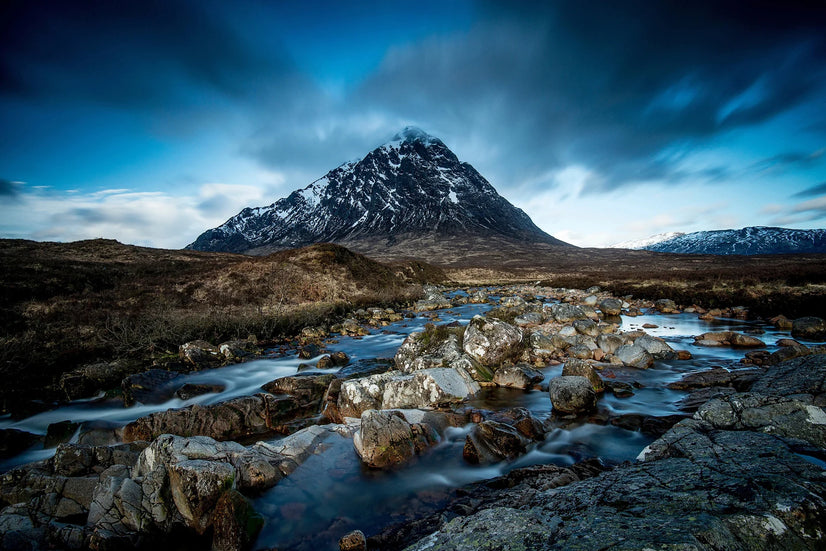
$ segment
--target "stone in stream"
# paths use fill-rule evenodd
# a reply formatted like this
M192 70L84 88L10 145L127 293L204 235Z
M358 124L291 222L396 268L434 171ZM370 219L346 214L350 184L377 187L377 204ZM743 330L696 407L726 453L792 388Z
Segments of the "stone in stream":
M500 366L503 362L512 359L522 351L523 343L523 334L520 329L497 319L488 319L481 316L474 316L465 329L463 341L463 351L482 365L488 367Z
M552 319L560 323L571 323L577 320L589 319L584 310L579 306L566 303L556 303L544 307L544 311L548 319Z
M123 379L121 384L123 401L125 406L130 406L137 402L145 404L162 404L173 397L177 388L181 386L182 375L176 372L159 369L151 369L144 372L133 374Z
M367 410L362 414L360 430L354 435L353 443L357 453L363 462L368 466L374 468L385 468L404 463L430 446L436 443L438 437L433 429L425 423L413 424L408 423L400 412L390 411Z
M675 358L677 355L673 348L660 338L645 334L635 340L634 344L643 348L656 360L667 360Z
M723 387L731 387L740 391L748 390L751 386L764 372L758 369L748 369L734 370L730 371L720 367L716 367L711 369L694 373L690 373L684 376L680 380L667 384L668 388L674 390L690 390L714 386Z
M620 316L622 309L622 301L618 299L614 298L606 298L601 301L598 306L601 312L606 316Z
M178 388L175 392L176 397L182 400L188 400L191 398L211 393L218 393L223 392L226 388L222 385L216 384L206 384L186 383Z
M791 329L791 333L794 338L799 338L808 340L821 341L826 340L826 320L818 317L804 317L793 320Z
M614 354L617 349L626 343L626 339L618 335L608 334L602 334L597 337L596 343L601 350L606 354Z
M580 376L561 376L553 379L549 382L549 394L554 412L565 414L577 414L589 411L596 407L596 394L593 389L591 383L587 378Z
M367 548L367 543L366 538L363 532L359 530L354 530L342 537L339 541L339 551L365 551Z
M535 385L541 383L544 377L541 372L528 366L522 365L516 365L512 366L506 366L496 370L493 377L493 382L498 386L522 389L530 389Z
M641 346L634 344L632 345L626 344L617 348L614 352L614 356L620 360L626 366L642 369L646 369L652 366L654 361L653 357Z
M605 390L603 381L594 368L587 362L573 358L566 361L563 367L562 376L578 376L585 377L590 383L595 393L601 393Z
M505 460L512 460L525 453L529 440L518 432L514 427L491 420L486 420L474 426L466 440L463 450L463 458L470 463L474 464L485 463L493 463Z
M265 521L262 515L255 510L249 500L236 490L230 490L223 493L217 502L214 508L212 523L213 535L211 551L238 551L252 548L259 533L263 527Z
M411 375L405 375L395 376L386 382L382 399L382 409L407 408L420 408L462 402L476 395L481 389L478 383L462 370L449 368L434 368L416 371Z
M708 332L694 337L695 341L694 345L705 346L729 346L741 348L749 348L764 347L765 343L759 339L748 335L732 331L724 331L720 332Z
M654 306L656 310L662 313L679 313L679 308L673 300L669 299L660 299L655 302Z

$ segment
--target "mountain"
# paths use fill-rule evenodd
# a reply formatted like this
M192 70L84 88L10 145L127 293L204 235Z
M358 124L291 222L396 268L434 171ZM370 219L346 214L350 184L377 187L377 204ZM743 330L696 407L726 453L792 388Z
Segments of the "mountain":
M359 161L345 163L309 185L267 206L244 209L220 226L204 232L187 249L260 254L322 242L336 242L358 250L376 251L391 248L410 253L412 242L479 242L488 237L500 242L538 243L556 246L571 246L541 231L525 213L508 202L469 164L461 162L442 141L415 127L407 127L390 141L372 151Z
M645 249L649 246L678 237L685 235L685 232L666 232L651 236L647 238L622 242L611 245L609 248L632 249L638 250Z
M613 247L645 249L651 251L686 254L745 255L772 254L793 254L826 253L826 229L804 230L757 226L733 230L703 231L677 235L673 237L657 240L658 235L643 241L640 246L629 246L632 242L614 245ZM664 237L669 234L659 234Z

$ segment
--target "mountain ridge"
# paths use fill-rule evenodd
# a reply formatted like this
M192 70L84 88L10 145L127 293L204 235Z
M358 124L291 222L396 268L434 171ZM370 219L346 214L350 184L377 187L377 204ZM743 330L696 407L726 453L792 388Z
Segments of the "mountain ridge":
M770 254L797 254L826 253L826 229L804 230L765 226L751 226L738 229L712 230L687 233L655 241L656 236L639 241L640 246L628 247L635 242L626 242L612 245L612 248L627 248L679 254L749 255ZM662 237L669 234L657 234Z
M468 163L462 161L439 139L415 127L406 127L389 141L373 150L360 160L344 163L308 185L265 207L247 207L221 225L203 233L186 249L260 254L322 242L349 244L396 246L410 235L473 236L496 235L523 242L534 242L558 246L571 246L549 235L537 227L529 216L498 194L491 184Z

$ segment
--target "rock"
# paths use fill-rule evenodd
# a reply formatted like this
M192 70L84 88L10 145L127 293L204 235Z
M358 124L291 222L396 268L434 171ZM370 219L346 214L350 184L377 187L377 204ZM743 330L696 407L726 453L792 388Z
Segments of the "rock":
M338 409L342 417L360 417L364 411L372 409L381 409L385 386L387 382L401 374L397 371L393 371L350 380L343 382L340 389L337 402Z
M553 379L549 382L549 393L554 412L566 414L577 414L589 411L596 407L596 394L593 389L591 383L587 378L579 376L561 376Z
M599 298L594 295L588 295L590 296L586 296L582 303L588 306L596 306Z
M519 327L523 327L537 325L541 324L544 320L542 314L538 312L527 312L514 318L514 323Z
M609 316L620 316L622 309L622 301L618 299L614 298L606 298L601 301L598 306L600 310L604 315Z
M50 448L55 447L59 444L68 442L80 428L80 424L68 420L50 424L47 428L44 444L44 448ZM0 443L0 457L3 457L3 445ZM14 455L23 450L18 450ZM4 430L0 434L3 434Z
M460 330L428 324L423 332L415 332L410 334L399 348L394 358L396 368L405 373L410 373L417 370L438 367L445 367L457 360L463 355Z
M573 322L573 326L577 333L583 335L589 336L595 338L603 334L597 324L593 320L587 319L589 320L577 320Z
M476 395L481 389L478 383L471 378L469 374L461 370L449 368L434 368L416 371L412 374L393 377L385 383L381 404L382 409L407 408L419 408L436 406L442 404L460 403Z
M216 504L214 509L212 522L213 530L212 551L239 551L251 548L264 524L264 517L256 511L248 500L236 490L230 490L223 493Z
M367 410L362 414L360 430L354 435L354 446L358 455L367 466L374 468L385 468L403 463L436 442L435 432L427 425L409 425L401 413L373 410Z
M794 320L791 329L791 333L794 338L816 341L822 341L826 340L826 320L818 317L802 317Z
M527 306L527 302L520 296L508 296L504 297L501 297L499 301L500 306L504 308L519 309L524 310Z
M733 430L748 430L803 440L821 448L826 448L826 413L822 408L804 403L791 398L748 393L738 393L711 399L698 409L693 418L707 422L716 429Z
M302 464L315 454L320 453L325 449L327 441L331 438L337 438L343 436L352 437L356 430L354 425L344 425L330 424L328 425L315 425L307 427L295 433L277 441L268 442L260 441L253 445L250 449L265 457L270 464L275 465L283 476L287 476L293 472Z
M791 330L793 327L793 322L784 316L783 315L779 315L774 317L769 320L776 328L786 330Z
M486 420L474 426L467 438L463 451L463 456L465 460L473 464L498 462L504 460L512 460L524 454L529 440L519 433L514 427L494 421Z
M131 374L142 370L140 364L130 360L118 359L118 360L85 365L61 375L59 386L69 401L93 396L100 391L118 387L123 379Z
M765 365L775 365L796 358L810 355L812 352L809 348L804 345L798 346L786 346L770 354L766 360L764 361Z
M535 331L531 333L530 332L529 341L533 353L539 355L550 355L557 349L551 337L539 331Z
M311 410L319 411L321 406L321 402L328 388L335 377L333 374L297 374L276 379L262 386L263 390L272 394L287 394L297 399L301 408L305 408Z
M0 429L0 459L13 457L33 446L41 438L37 435L16 429ZM50 425L50 428L54 425Z
M488 367L500 366L504 361L512 359L522 351L523 335L521 330L507 323L494 319L487 319L481 316L475 316L469 323L464 332L463 345L463 351L482 365Z
M583 309L579 306L566 303L558 303L543 307L547 317L561 323L571 323L577 320L581 320L588 319L588 317Z
M359 530L355 530L348 533L339 540L339 547L340 551L366 551L367 547L367 542L364 533Z
M729 346L743 348L765 347L765 343L759 339L741 333L730 331L722 332L709 332L694 337L695 341L694 345L707 346Z
M630 397L634 395L634 387L630 384L625 382L619 381L608 381L604 383L607 388L612 392L615 397L620 398L626 398Z
M674 390L689 390L715 386L720 386L736 388L738 390L746 390L764 373L760 370L754 369L743 369L730 371L720 367L716 367L711 369L694 373L687 374L678 381L668 384L668 388Z
M652 366L654 361L653 357L641 346L635 344L631 345L626 345L621 346L615 350L614 354L625 366L634 367L641 369L646 369Z
M226 388L222 385L216 384L205 384L187 383L179 387L175 392L175 396L182 400L188 400L192 398L206 394L223 392Z
M310 359L320 355L323 351L323 347L318 344L310 342L312 343L307 343L299 347L297 356L301 359Z
M660 299L655 302L654 306L656 310L662 313L679 313L679 308L673 300L669 299Z
M599 348L606 354L613 354L621 346L627 342L621 337L616 335L606 334L598 335L596 342Z
M248 340L231 340L220 344L218 347L219 353L225 357L228 361L239 361L256 354L260 354L260 351L256 345Z
M475 304L483 304L488 302L488 294L483 291L478 291L469 297L469 302Z
M513 366L506 366L496 370L493 377L493 381L497 386L525 389L530 389L535 385L541 383L544 378L543 374L537 370L524 365L517 365Z
M225 359L217 347L203 340L197 340L182 344L179 348L179 357L186 362L198 369L216 367L222 364Z
M805 403L821 406L826 406L826 355L820 354L813 354L786 361L771 368L751 386L750 392L766 395L792 397Z
M201 535L211 523L213 510L222 494L235 486L235 468L227 463L197 459L180 461L168 466L170 492L175 505L189 526Z
M208 436L217 440L230 440L253 435L264 434L278 430L287 423L301 417L317 413L316 407L302 406L296 398L289 396L275 396L268 394L258 394L251 396L245 396L207 406L192 405L185 408L156 412L140 418L126 425L123 437L126 442L141 440L151 441L162 434L172 434L180 436Z
M656 360L668 360L676 357L676 353L673 348L660 338L645 334L634 341L634 344L643 348Z
M563 365L562 376L578 376L585 377L590 383L595 393L602 393L604 390L604 386L603 381L594 368L588 363L584 361L576 359L570 359Z
M123 379L121 386L124 405L128 407L137 402L145 404L160 404L167 401L174 395L176 388L180 386L181 374L176 372L159 369L151 369L144 372L131 375Z

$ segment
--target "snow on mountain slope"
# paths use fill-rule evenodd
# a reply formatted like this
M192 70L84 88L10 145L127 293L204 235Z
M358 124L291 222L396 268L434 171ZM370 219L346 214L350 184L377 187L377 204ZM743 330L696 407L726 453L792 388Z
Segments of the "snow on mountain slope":
M206 231L186 248L209 251L245 252L252 249L271 250L298 247L320 242L340 242L364 239L382 239L391 244L400 234L433 233L448 235L469 234L495 234L521 240L566 245L536 227L527 215L504 199L470 164L460 162L454 153L440 140L415 127L407 127L390 141L372 151L359 161L345 163L309 185L268 206L244 209L219 227Z
M626 241L610 245L609 248L637 249L635 250L644 249L651 245L658 243L677 237L685 235L685 232L666 232L651 236L647 238L643 239Z
M657 235L640 242L651 241L636 247L629 246L632 242L615 245L613 247L637 248L660 252L687 254L706 254L727 255L731 254L748 255L765 254L826 253L826 229L804 230L757 226L738 229L694 232L656 241Z

